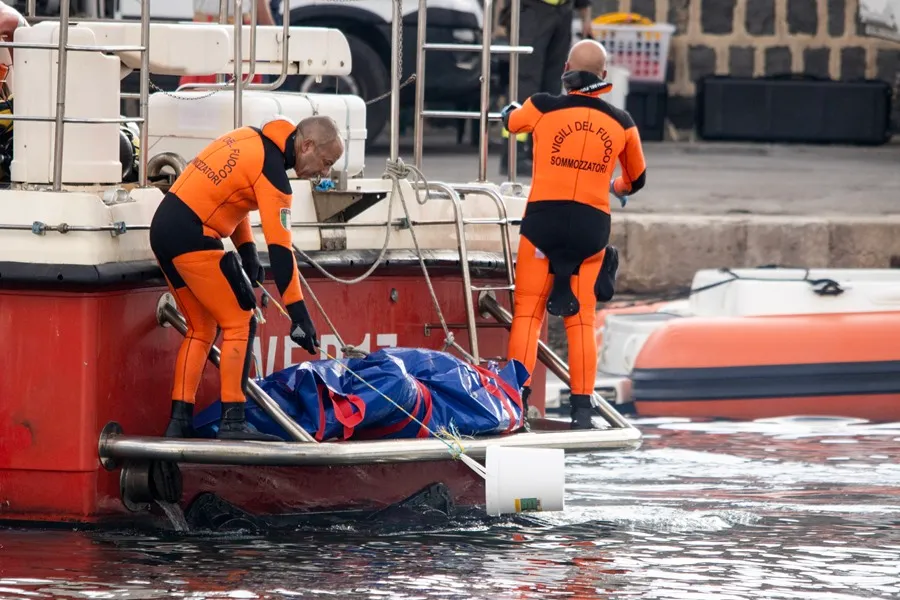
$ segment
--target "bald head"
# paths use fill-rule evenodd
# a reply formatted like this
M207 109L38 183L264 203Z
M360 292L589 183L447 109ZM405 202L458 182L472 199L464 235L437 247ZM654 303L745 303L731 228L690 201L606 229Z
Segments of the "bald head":
M586 39L578 42L572 47L569 53L567 62L565 67L567 71L584 71L592 73L596 75L602 79L606 79L606 73L607 53L603 45L594 40Z
M334 142L339 136L338 128L336 123L331 117L320 115L305 118L299 122L297 129L299 134L302 138L312 140L321 145L326 145Z
M344 146L336 122L328 116L316 115L301 120L297 126L297 135L295 139L295 171L298 177L305 179L320 176L328 176L332 166L343 154Z

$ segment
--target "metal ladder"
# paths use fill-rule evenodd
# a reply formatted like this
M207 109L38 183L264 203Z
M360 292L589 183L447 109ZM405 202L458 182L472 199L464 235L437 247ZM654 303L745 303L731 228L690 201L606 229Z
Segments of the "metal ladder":
M510 54L509 81L509 99L514 102L518 93L518 54L530 54L533 49L529 46L519 46L519 32L520 0L511 0L510 36L509 45L490 45L493 29L494 0L485 0L481 44L426 43L426 27L427 13L426 0L418 0L417 63L416 71L414 160L417 168L422 169L422 153L425 118L479 119L479 149L478 182L487 182L488 130L488 121L500 119L500 114L487 112L490 100L491 55L496 54ZM479 111L458 111L424 110L425 50L440 51L481 52L481 90ZM510 136L510 158L509 181L515 181L515 137Z

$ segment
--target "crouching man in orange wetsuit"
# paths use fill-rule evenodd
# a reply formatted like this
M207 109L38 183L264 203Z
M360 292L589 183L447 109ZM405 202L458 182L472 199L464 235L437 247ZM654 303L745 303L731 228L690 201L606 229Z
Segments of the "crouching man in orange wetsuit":
M531 373L536 363L537 344L545 313L564 317L569 353L572 428L592 429L592 396L596 373L597 351L594 327L597 300L610 301L619 258L615 248L608 245L610 230L610 191L620 196L638 191L645 183L645 162L637 129L628 112L612 106L598 97L612 88L606 81L606 51L600 43L585 39L572 46L562 79L567 95L535 94L520 107L512 104L503 110L504 125L512 133L533 132L533 179L520 231L514 298L514 312L507 357L521 361ZM622 176L612 180L617 158L622 166ZM530 379L522 395L526 402L530 391Z
M250 350L257 324L252 311L257 306L254 289L264 278L249 220L249 212L258 209L270 259L272 275L292 321L290 339L312 354L316 353L317 335L302 296L292 243L291 218L292 192L286 170L293 168L300 179L327 175L344 150L335 122L328 117L316 116L302 120L298 126L280 117L259 128L243 127L230 132L210 143L178 177L158 207L150 227L150 244L177 304L186 319L187 331L176 360L170 420L165 437L193 437L192 421L195 398L210 349L221 327L223 334L220 365L222 415L218 438L275 441L281 438L259 432L245 420L245 391L250 365ZM224 251L223 237L230 237L238 253Z

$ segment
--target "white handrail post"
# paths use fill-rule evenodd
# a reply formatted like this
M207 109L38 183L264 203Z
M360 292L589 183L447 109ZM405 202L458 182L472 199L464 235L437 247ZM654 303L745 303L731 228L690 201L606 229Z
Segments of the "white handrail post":
M140 113L141 117L140 130L139 171L139 187L146 187L148 180L148 156L149 152L148 131L149 75L150 17L150 0L142 0L141 17L141 43L142 47L140 93Z
M242 127L242 39L243 19L242 0L235 0L234 33L234 99L234 129Z
M419 0L417 15L417 51L415 101L414 114L415 118L414 131L414 162L416 167L421 170L422 166L424 135L424 118L422 114L424 110L425 78L426 56L425 50L426 36L427 0Z
M401 0L393 0L393 12L391 32L391 93L390 104L391 118L390 141L390 162L397 162L399 155L399 130L400 92L400 79L402 75L400 71L400 55L402 51L400 42L401 38L403 23L402 7Z
M518 46L520 41L520 18L521 0L510 0L510 13L509 44L514 47ZM516 51L510 54L509 70L508 103L516 102L518 98L519 55ZM514 183L517 177L517 152L518 148L517 137L510 133L507 141L508 145L508 180Z
M55 121L54 162L54 169L52 189L56 191L61 191L62 167L62 160L64 136L65 103L66 89L67 44L68 32L69 10L70 0L61 0L60 7L61 11L58 46L57 95L57 103Z
M491 41L493 30L492 26L493 16L493 0L484 0L484 10L482 34L482 47L481 56L482 64L481 87L481 98L479 114L479 153L478 182L485 182L487 177L488 141L490 92L491 58Z

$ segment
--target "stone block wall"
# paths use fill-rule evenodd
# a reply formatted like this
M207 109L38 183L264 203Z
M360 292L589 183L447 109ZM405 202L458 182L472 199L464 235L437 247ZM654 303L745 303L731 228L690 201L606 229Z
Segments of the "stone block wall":
M635 12L659 22L669 22L677 27L669 53L669 118L677 128L686 129L693 127L695 81L708 74L744 76L760 76L787 73L806 73L841 80L866 78L883 80L895 87L894 114L895 131L900 120L900 43L863 36L858 20L858 0L594 0L594 16L608 12Z

